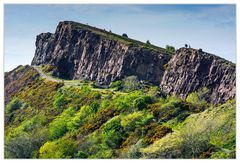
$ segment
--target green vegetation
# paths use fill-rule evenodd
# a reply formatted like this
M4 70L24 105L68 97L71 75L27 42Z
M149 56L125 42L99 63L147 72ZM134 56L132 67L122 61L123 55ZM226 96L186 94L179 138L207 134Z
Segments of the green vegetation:
M20 109L22 106L22 102L17 98L12 99L7 105L6 108L6 113L9 114L16 110Z
M8 158L235 158L236 142L236 121L235 117L236 111L236 105L234 99L223 104L216 106L208 104L206 97L208 90L203 88L196 92L191 93L185 101L177 96L168 96L158 87L140 83L136 77L131 76L121 81L116 81L111 83L109 89L93 88L90 82L83 82L79 85L70 84L66 85L41 79L37 77L12 95L10 100L6 103L5 112L5 157Z
M111 32L109 32L105 30L93 27L85 24L77 23L73 25L73 29L77 30L82 29L87 30L100 35L108 38L112 40L114 40L130 46L140 47L145 48L159 52L166 53L166 50L163 48L156 46L152 44L146 43L141 42L137 40L132 39L127 36L128 35L124 33L122 36Z
M165 50L166 48L166 53L171 54L173 54L175 52L175 48L172 46L166 45Z

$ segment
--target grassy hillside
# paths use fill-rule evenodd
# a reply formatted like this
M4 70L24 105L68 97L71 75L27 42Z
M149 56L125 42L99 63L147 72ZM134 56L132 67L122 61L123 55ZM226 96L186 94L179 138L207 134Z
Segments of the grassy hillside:
M91 26L86 24L77 23L73 22L75 23L72 23L72 28L76 30L81 29L87 30L102 36L108 38L108 39L117 41L130 46L139 47L147 48L155 51L163 53L167 53L166 49L156 46L152 44L143 43L143 42L133 39L126 37L113 33L110 31L106 31L105 29L101 29L94 27Z
M202 89L188 97L186 101L181 100L178 96L168 96L157 87L140 83L133 77L129 77L121 81L117 81L111 84L109 88L102 89L87 81L83 81L78 83L62 81L63 82L53 82L38 76L26 85L17 90L15 90L5 108L5 158L235 158L235 121L236 104L234 100L218 106L213 106L207 103L204 98L205 89ZM50 75L50 70L44 66L43 70ZM28 69L29 73L34 71L33 67ZM24 78L31 78L30 73L29 74ZM21 73L19 79L21 80Z

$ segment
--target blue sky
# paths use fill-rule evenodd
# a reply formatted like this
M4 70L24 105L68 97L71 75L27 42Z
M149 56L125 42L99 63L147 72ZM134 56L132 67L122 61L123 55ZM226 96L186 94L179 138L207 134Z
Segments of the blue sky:
M178 48L182 47L186 42L194 48L201 48L205 51L215 54L236 63L236 20L235 5L75 5L26 5L22 4L18 5L11 5L9 4L4 6L4 52L5 62L4 67L6 72L20 65L30 64L34 55L36 35L45 32L54 32L59 21L70 20L79 22L106 29L118 34L127 33L129 37L143 41L149 40L153 44L163 47L166 45L172 45Z

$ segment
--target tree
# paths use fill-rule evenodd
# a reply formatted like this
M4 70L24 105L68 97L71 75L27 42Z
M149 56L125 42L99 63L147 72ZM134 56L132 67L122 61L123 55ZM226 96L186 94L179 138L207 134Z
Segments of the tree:
M128 38L128 36L125 32L124 34L123 32L122 37L124 37Z
M175 52L175 48L172 46L166 45L166 53L170 53L171 54Z
M147 39L146 44L151 44L149 40L148 41Z
M138 76L129 76L124 79L123 89L128 92L131 91L136 90L141 88L141 85L137 77Z
M185 48L188 48L188 44L185 44Z

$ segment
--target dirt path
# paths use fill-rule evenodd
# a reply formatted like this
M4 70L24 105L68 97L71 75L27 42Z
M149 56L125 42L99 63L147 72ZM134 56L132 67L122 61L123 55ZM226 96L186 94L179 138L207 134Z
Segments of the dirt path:
M32 66L40 75L43 78L50 81L55 82L63 82L65 86L78 86L82 85L79 80L65 80L54 78L46 74L37 66ZM90 88L94 91L98 91L104 94L111 92L115 94L126 94L128 93L116 91L109 89L104 89L94 88Z
M49 76L44 73L40 68L36 66L32 66L40 75L41 77L50 81L57 82L62 82L62 81Z

